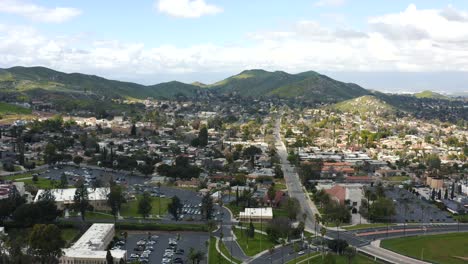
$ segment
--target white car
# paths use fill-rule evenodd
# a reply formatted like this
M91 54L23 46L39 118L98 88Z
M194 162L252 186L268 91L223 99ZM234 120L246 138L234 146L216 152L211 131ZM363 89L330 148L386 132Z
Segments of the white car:
M304 255L306 253L304 251L300 251L299 250L298 255Z

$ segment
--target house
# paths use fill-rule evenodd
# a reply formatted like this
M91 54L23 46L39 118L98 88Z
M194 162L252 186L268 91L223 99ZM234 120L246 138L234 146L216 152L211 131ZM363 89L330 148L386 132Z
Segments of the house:
M433 189L442 189L444 186L444 180L442 178L432 177L428 176L427 178L426 176L426 185Z
M346 188L340 185L335 185L329 189L325 189L324 191L331 196L330 197L330 198L340 204L344 204L346 199Z

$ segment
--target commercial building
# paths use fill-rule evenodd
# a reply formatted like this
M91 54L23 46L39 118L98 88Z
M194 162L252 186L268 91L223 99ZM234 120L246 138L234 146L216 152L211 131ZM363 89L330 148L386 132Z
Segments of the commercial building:
M264 222L271 221L273 218L273 212L271 207L267 207L263 208L245 208L245 210L244 211L239 213L239 221L244 222Z
M110 191L110 188L87 188L88 195L88 199L90 204L95 210L106 211L110 209L107 201L107 197ZM72 188L68 189L54 189L50 190L51 194L55 197L55 201L58 209L63 210L70 206L74 203L74 199L76 188ZM39 190L36 195L34 201L36 202L42 194L43 194L44 190Z
M440 178L432 177L428 176L426 179L426 184L431 188L436 189L440 189L444 188L444 179Z
M107 264L106 255L107 257L107 247L112 240L115 234L114 224L93 224L80 238L72 247L63 250L63 255L60 259L60 264ZM120 263L121 260L126 261L126 250L111 250L110 252L114 259L114 263Z

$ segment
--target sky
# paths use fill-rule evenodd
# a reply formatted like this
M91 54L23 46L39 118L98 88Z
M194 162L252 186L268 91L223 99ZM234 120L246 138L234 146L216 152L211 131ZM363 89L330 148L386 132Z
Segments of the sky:
M281 70L292 73L312 70L320 72L342 81L357 83L366 88L394 92L418 91L428 89L449 93L468 92L468 0L442 0L386 1L364 0L144 0L0 0L0 67L25 66L43 66L66 72L78 72L98 75L108 78L150 84L174 80L189 82L197 81L211 83L247 69Z

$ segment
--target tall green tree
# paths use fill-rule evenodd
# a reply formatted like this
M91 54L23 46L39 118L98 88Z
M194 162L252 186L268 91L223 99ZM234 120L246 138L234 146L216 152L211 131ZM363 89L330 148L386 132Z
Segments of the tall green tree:
M182 204L180 200L177 196L174 196L168 206L168 212L173 216L176 221L178 220L180 211L183 205Z
M84 222L85 219L85 215L90 206L89 200L89 196L87 188L84 184L85 183L81 183L76 189L75 191L73 208L81 213L81 217Z
M120 185L115 184L111 184L110 190L107 201L109 206L110 206L112 215L114 216L114 220L117 220L117 217L122 205L125 201L125 199L122 188Z
M142 197L138 202L138 213L142 215L144 217L142 218L147 218L149 216L152 209L152 200L150 195L149 192L144 192Z
M208 220L212 218L213 210L213 200L209 193L208 193L202 197L202 205L201 209L204 219Z
M106 259L107 264L113 264L114 262L114 260L112 255L110 251L111 250L107 250Z
M42 264L49 263L56 263L58 259L62 254L62 249L65 245L65 241L63 240L61 235L61 231L56 225L50 224L46 225L42 224L38 224L33 227L31 232L29 235L28 244L30 249L34 256L38 258Z
M207 146L208 142L208 131L206 126L202 126L199 132L198 137L198 142L199 146L203 147Z

